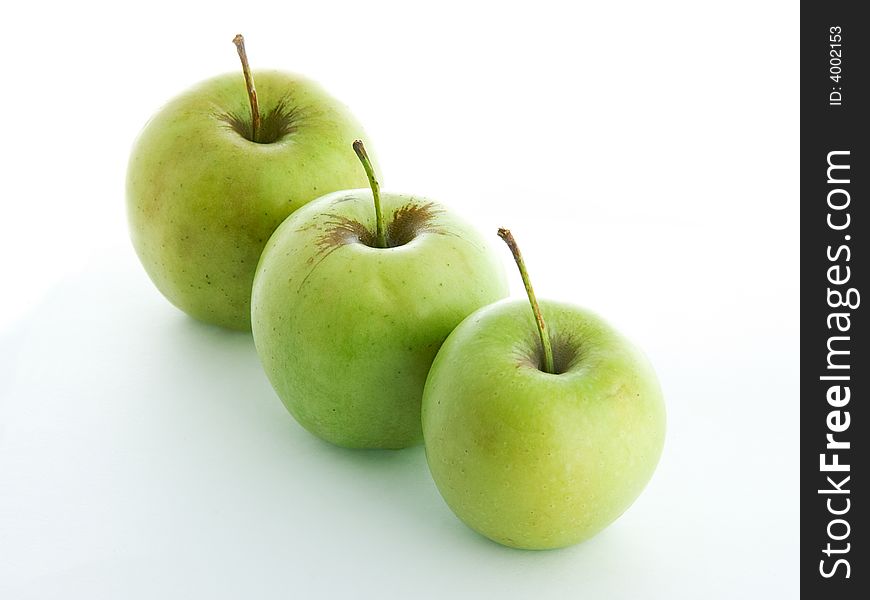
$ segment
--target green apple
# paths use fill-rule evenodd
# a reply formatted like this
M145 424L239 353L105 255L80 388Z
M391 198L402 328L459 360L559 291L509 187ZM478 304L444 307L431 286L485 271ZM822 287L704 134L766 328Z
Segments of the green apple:
M364 135L361 127L345 107L310 80L292 74L274 71L249 72L241 36L235 38L245 74L226 74L203 82L170 101L152 118L141 133L132 150L127 177L127 205L132 240L138 256L157 288L175 305L197 319L235 329L250 330L250 293L257 262L269 236L288 215L314 198L336 190L364 186L366 180L350 147L353 140Z
M252 291L252 324L256 348L268 376L279 397L300 424L319 437L340 446L358 448L402 448L421 442L420 406L425 380L435 354L454 327L473 311L507 295L506 280L500 260L480 234L437 202L417 196L389 193L382 195L361 141L354 144L370 180L371 188L332 193L299 209L280 226L268 242L259 263Z
M560 548L587 539L619 517L636 499L652 476L664 444L665 410L657 379L648 361L631 343L595 314L572 305L545 301L538 307L521 256L509 232L499 230L514 251L531 302L507 301L480 309L464 320L445 341L433 364L424 390L422 419L428 464L439 491L456 515L474 530L506 546L528 549Z

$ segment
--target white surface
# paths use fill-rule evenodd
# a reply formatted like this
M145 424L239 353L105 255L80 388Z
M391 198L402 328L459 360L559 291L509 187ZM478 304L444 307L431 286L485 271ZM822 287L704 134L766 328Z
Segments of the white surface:
M154 1L135 9L121 3L15 4L4 21L2 179L0 334L0 598L393 597L448 598L793 598L798 590L798 6L787 2L733 2L726 9L697 2L592 3L567 9L561 1L482 7L468 2L369 2L181 5ZM443 503L429 477L422 449L383 453L338 450L307 435L286 413L262 374L250 337L196 324L167 304L148 281L128 244L122 192L127 152L139 128L163 101L199 79L238 67L231 37L244 32L253 65L294 69L317 78L352 107L375 140L387 187L424 193L453 204L486 231L510 225L522 246L539 295L579 302L600 311L645 349L660 373L668 404L670 433L659 469L643 496L618 522L593 540L565 551L534 553L501 548L466 529Z

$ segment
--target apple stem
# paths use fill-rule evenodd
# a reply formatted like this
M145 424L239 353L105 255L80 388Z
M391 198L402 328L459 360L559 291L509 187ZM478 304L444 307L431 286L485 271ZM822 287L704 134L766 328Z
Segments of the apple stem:
M241 62L251 108L252 118L252 141L257 142L259 133L261 126L261 116L258 103L257 95L252 74L249 65L242 34L237 34L233 40L238 52Z
M387 243L380 200L380 187L375 175L371 161L367 153L363 141L358 139L353 142L353 148L362 164L366 172L373 195L376 218L376 236L378 247L383 248L387 248Z
M507 229L503 228L498 228L498 236L504 241L511 251L520 272L526 292L534 314L543 349L544 357L544 370L548 373L554 374L555 370L552 346L540 308L538 303L520 250L511 232Z

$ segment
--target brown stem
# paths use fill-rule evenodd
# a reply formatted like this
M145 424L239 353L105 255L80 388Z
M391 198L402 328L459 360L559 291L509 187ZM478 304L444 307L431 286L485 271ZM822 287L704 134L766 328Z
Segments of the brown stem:
M376 220L376 236L378 247L383 248L387 247L386 233L385 229L380 200L380 186L375 174L373 167L362 140L357 139L353 143L353 148L362 164L367 175L373 195Z
M243 35L237 34L233 40L238 52L239 57L241 61L252 113L252 141L257 142L259 133L261 126L261 118L256 91L252 74L249 65L245 48Z
M521 275L527 295L533 311L541 341L544 354L544 371L551 374L555 373L554 361L552 347L551 343L542 314L532 287L530 279L520 250L511 232L507 229L503 228L498 228L498 235L507 245L512 253Z

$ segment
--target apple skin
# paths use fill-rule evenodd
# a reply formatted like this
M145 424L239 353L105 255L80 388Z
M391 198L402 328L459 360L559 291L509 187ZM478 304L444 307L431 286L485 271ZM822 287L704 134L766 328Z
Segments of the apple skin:
M232 127L227 115L236 115L250 127L250 105L242 72L226 74L202 82L167 103L147 124L132 149L127 176L127 209L133 245L147 273L158 288L174 305L197 319L233 329L250 330L250 292L257 262L268 237L289 214L309 201L333 191L363 186L368 182L351 147L353 139L366 137L361 127L347 109L313 82L297 75L275 71L255 71L254 75L262 114L267 115L284 99L290 131L273 143L254 143Z
M256 349L272 385L291 414L310 432L336 445L353 448L402 448L421 443L420 405L426 377L439 347L458 323L475 310L508 295L505 271L496 252L473 228L431 200L382 192L381 201L388 232L402 232L410 207L428 207L427 217L419 220L412 240L396 247L376 248L361 242L358 233L345 226L354 221L373 237L375 222L372 192L360 189L330 194L296 211L276 231L265 248L258 267L252 294L252 323Z
M547 549L568 546L593 536L621 515L641 493L655 469L663 447L666 418L664 404L656 376L644 356L595 314L568 304L545 301L540 306L551 337L558 375L540 371L542 350L531 307L526 301L506 301L481 309L464 320L444 343L432 366L424 391L422 418L428 463L437 487L454 513L474 530L503 545L525 549Z

